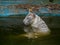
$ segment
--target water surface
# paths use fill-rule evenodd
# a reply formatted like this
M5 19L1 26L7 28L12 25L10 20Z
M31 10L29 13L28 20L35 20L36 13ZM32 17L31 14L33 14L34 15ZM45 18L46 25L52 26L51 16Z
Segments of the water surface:
M26 33L24 32L23 27L25 26L23 24L22 22L24 18L0 18L0 45L59 45L60 43L59 42L60 42L60 28L54 28L52 27L52 28L49 27L51 31L51 34L50 35L43 38L37 38L37 39L28 39L28 38L21 36L22 34ZM46 23L48 20L46 20ZM46 19L45 17L44 19ZM50 22L49 24L51 24ZM57 20L58 21L58 20ZM59 23L59 22L58 23Z

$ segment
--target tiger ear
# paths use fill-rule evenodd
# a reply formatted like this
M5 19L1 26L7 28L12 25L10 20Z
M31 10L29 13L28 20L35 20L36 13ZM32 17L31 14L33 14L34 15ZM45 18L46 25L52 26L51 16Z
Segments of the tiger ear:
M37 16L33 13L32 13L29 15L35 18Z
M34 13L33 15L34 19L36 16Z

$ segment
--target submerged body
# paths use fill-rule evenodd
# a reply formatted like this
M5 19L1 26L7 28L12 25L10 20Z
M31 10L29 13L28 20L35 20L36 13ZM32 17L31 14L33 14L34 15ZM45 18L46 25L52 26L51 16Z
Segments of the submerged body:
M48 27L44 21L37 15L33 13L29 12L29 13L25 18L23 21L23 23L27 26L24 27L24 31L28 34L24 36L27 36L25 37L32 38L36 38L48 35L50 34L50 31Z

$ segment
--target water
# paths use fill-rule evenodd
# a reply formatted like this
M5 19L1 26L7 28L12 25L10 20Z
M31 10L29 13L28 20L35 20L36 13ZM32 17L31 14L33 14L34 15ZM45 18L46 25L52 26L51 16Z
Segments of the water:
M55 28L51 27L53 28L49 27L51 31L51 34L48 36L41 38L33 39L29 39L21 35L25 33L23 30L24 24L23 26L22 20L25 18L21 17L17 18L18 17L13 18L9 17L11 18L0 18L0 45L59 45L60 43L60 28ZM57 22L59 21L57 20L56 20ZM44 19L45 19L45 18L44 17ZM48 21L48 20L47 19L47 21ZM56 24L56 23L55 22L55 24ZM50 24L50 26L51 26L51 25ZM60 27L60 26L59 25L59 27Z

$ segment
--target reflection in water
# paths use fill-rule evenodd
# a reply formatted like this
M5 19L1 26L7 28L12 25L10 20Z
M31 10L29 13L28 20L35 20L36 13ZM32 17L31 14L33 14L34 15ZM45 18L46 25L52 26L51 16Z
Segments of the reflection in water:
M25 32L27 33L22 36L29 38L28 39L32 38L33 39L38 38L42 38L47 36L50 35L50 31L45 33L46 32L36 32L38 31L34 32L34 29L31 29L35 27L32 27L32 28L28 26L27 28L25 25L24 30L24 31L29 31L27 32ZM28 32L31 31L33 32ZM38 29L37 28L37 30L38 30ZM39 29L39 31L40 31L40 30Z

